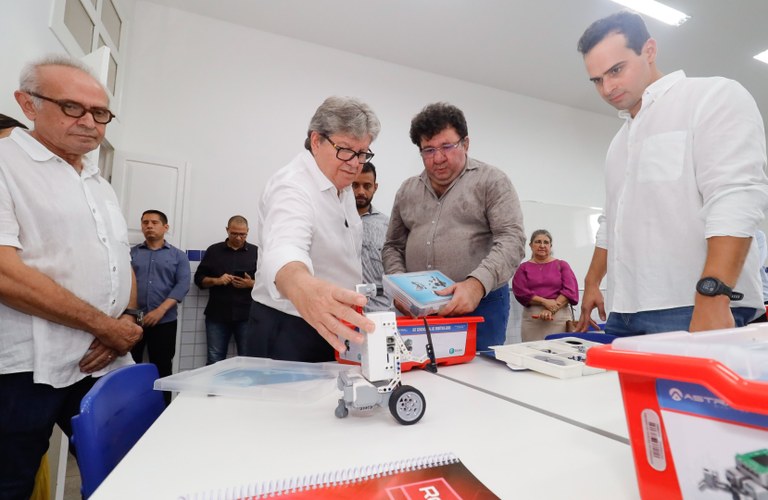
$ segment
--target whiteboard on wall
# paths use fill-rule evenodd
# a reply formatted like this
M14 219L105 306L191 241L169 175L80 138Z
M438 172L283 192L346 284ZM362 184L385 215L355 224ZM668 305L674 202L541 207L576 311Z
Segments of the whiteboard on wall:
M567 262L572 268L579 283L579 288L584 289L584 279L593 255L596 234L598 227L598 217L602 212L602 208L575 206L526 200L522 200L521 204L526 232L526 260L531 258L531 251L527 243L530 239L530 235L537 229L546 229L552 234L553 244L553 256Z

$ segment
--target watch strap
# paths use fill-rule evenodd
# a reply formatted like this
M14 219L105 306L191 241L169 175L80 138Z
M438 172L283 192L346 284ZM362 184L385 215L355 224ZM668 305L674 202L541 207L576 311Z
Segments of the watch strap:
M128 308L123 311L122 315L130 315L134 317L136 322L139 326L143 326L143 322L144 314L141 309Z

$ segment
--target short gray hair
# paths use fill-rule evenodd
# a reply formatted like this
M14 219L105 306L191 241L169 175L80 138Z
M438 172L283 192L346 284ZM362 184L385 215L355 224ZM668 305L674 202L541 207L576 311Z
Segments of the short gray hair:
M310 140L312 131L328 136L338 133L348 134L361 140L370 134L371 142L378 136L381 127L379 119L368 105L353 97L341 97L333 96L326 99L316 111L310 122L305 143L305 149L310 150Z
M538 229L532 233L529 244L533 244L533 243L537 236L543 235L547 237L549 240L551 245L553 241L553 240L551 235L549 231L545 229Z
M50 54L32 61L25 65L20 74L19 89L24 92L42 93L41 84L38 71L41 67L48 66L63 66L73 68L81 71L89 76L101 86L109 99L109 92L94 74L91 68L81 61L63 54ZM36 109L40 107L43 102L38 98L31 96Z

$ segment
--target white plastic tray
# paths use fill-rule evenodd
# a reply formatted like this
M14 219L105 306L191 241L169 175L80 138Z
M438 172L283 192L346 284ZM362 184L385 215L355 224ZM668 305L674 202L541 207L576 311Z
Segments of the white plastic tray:
M507 363L512 370L529 369L562 379L571 378L603 372L605 370L588 366L584 363L587 351L590 347L603 344L596 343L573 337L566 337L554 340L546 340L490 347L495 351L496 358Z
M154 390L182 392L186 391L205 394L280 401L312 402L337 390L336 381L339 372L356 368L332 363L311 363L284 361L251 357L233 357L208 366L176 374L156 380L154 386Z

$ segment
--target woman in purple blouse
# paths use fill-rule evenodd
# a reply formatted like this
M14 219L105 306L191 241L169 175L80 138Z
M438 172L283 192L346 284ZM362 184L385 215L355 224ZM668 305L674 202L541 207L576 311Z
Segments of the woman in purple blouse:
M544 339L547 335L566 331L566 321L574 318L571 306L578 304L578 287L576 278L571 268L565 261L553 258L551 254L552 246L552 236L547 230L540 229L533 232L530 241L532 259L521 264L514 276L512 284L513 292L518 302L524 306L521 330L522 341L525 342Z

